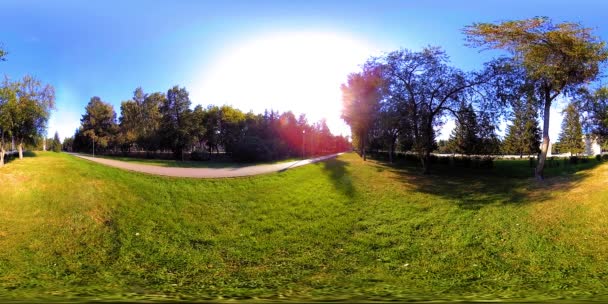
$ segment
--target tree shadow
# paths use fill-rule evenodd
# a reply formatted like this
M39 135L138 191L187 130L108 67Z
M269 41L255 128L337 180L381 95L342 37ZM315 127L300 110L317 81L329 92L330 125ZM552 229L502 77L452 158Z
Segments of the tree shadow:
M355 195L355 190L354 188L351 174L348 172L347 167L349 166L348 162L341 160L337 158L332 158L320 162L323 172L327 174L330 178L336 190L351 198Z
M580 169L563 172L558 176L550 176L540 183L531 177L513 177L496 170L476 170L468 168L453 168L437 166L433 168L432 174L426 175L422 174L419 167L401 164L391 164L380 162L378 163L395 174L395 180L407 184L414 191L435 195L453 202L462 209L477 210L489 205L504 204L522 204L546 201L558 195L555 191L567 191L576 187L592 174L588 170L598 166L593 164Z
M14 161L19 159L19 158L18 154L13 154L9 156L7 155L6 154L4 160L6 165ZM23 157L25 158L34 157L36 156L36 153L32 151L24 151L23 153Z

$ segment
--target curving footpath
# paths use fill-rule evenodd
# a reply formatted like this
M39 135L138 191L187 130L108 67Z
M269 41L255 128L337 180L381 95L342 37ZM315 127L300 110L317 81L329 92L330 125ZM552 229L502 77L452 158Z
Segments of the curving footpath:
M170 167L165 167L132 163L103 158L97 158L75 153L70 153L71 155L91 161L110 166L131 171L163 176L178 177L201 178L224 178L250 176L278 172L282 172L292 168L314 163L329 159L334 158L343 153L338 153L320 157L296 161L274 164L256 165L234 168L192 168Z

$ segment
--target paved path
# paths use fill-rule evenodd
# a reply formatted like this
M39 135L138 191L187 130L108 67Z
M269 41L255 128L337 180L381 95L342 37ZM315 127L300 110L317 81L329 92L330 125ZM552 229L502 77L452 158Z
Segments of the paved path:
M218 178L237 177L257 175L284 171L293 168L317 162L336 157L342 153L334 154L310 159L273 164L259 165L255 165L233 168L192 168L170 167L165 167L150 165L139 164L109 159L93 157L75 153L70 153L71 155L102 164L127 170L157 175L176 177L205 178Z

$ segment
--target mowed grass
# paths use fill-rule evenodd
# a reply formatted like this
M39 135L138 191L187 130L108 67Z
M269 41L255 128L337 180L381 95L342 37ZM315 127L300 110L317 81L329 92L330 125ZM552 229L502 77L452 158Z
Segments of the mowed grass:
M420 175L416 169L394 167L371 161L365 163L352 153L332 160L274 174L245 178L214 180L166 178L128 172L62 154L48 152L12 162L0 170L0 299L73 300L155 299L159 300L276 299L466 300L521 299L531 300L607 298L608 286L608 164L552 178L541 184L525 178L504 178L496 174Z

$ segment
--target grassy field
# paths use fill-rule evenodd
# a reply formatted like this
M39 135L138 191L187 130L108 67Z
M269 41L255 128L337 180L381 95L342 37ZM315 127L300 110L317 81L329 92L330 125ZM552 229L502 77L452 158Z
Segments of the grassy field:
M106 299L259 299L363 299L408 300L581 299L608 298L608 165L572 166L548 173L556 175L540 185L529 178L500 176L517 166L527 168L525 163L496 164L496 169L480 176L462 170L457 174L437 168L436 175L424 176L415 168L362 161L354 154L276 174L244 178L216 180L177 179L144 175L104 166L64 154L48 152L14 161L0 170L0 299Z

